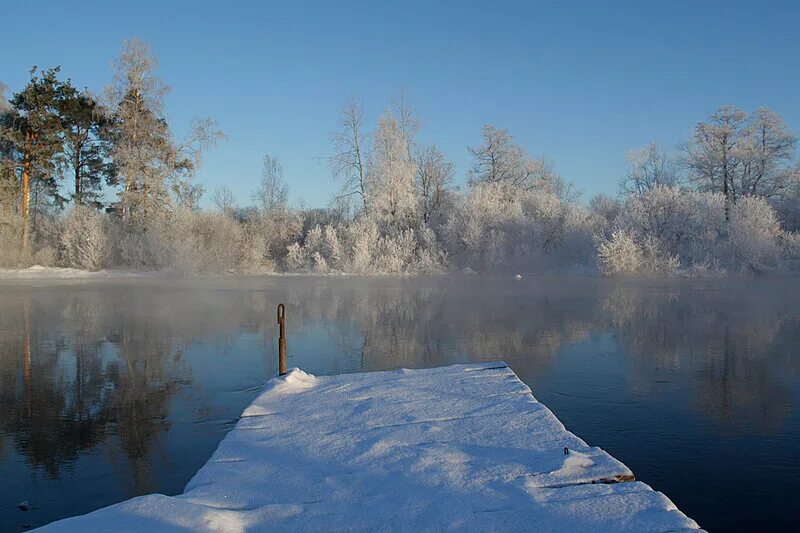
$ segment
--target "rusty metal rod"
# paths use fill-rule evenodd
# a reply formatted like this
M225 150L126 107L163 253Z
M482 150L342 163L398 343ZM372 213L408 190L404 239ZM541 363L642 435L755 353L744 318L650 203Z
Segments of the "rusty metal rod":
M285 325L285 304L279 304L277 308L277 319L279 326L279 375L286 375L286 348Z

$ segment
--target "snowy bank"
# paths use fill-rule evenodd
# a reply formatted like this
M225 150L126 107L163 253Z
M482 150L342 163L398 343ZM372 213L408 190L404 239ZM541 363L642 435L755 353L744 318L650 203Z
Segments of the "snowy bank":
M527 531L675 531L697 529L697 524L680 512L666 496L633 479L632 471L601 449L590 446L564 428L560 421L544 406L504 363L458 365L424 370L404 370L316 377L297 369L270 381L180 496L147 495L44 527L42 531L136 531L371 530L436 531L447 529Z
M0 269L0 280L9 279L32 279L36 280L43 279L93 279L126 278L163 277L165 274L161 272L148 272L121 270L109 270L91 271L73 268L49 267L35 265L28 268L22 269Z

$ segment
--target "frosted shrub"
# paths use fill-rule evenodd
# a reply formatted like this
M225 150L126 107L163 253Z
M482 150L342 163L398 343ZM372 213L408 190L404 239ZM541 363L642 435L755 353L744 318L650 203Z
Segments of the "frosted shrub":
M275 269L286 265L288 249L289 245L296 241L302 236L303 220L299 212L284 208L275 210L266 214L258 216L251 224L252 230L257 232L264 241L266 248L266 255Z
M136 220L129 222L122 222L115 230L121 237L119 238L118 255L119 263L127 267L139 270L159 270L172 267L175 262L175 249L173 239L173 221L168 217L163 215L144 220Z
M306 265L304 250L300 243L296 242L291 244L287 248L287 252L285 260L288 268L292 271L299 271L304 269Z
M275 268L274 262L269 257L267 242L262 233L258 230L258 226L250 223L243 224L242 233L238 246L238 271L244 273L258 274L262 273L273 272Z
M417 251L416 268L419 273L431 273L443 271L447 264L447 255L440 244L434 231L430 228L426 226L422 226L418 233L419 245Z
M232 218L222 213L184 210L178 213L175 244L177 253L175 267L186 272L217 273L239 269L241 256L240 249L243 240L243 227Z
M602 273L607 276L612 276L620 274L631 274L638 273L641 269L643 262L642 254L631 233L619 230L612 233L611 238L600 243L598 247L598 263Z
M567 264L584 265L592 265L595 258L595 236L604 234L602 230L598 228L597 219L587 210L580 206L568 205L564 215L562 241L558 250L558 254L560 261Z
M638 243L632 234L622 231L614 231L610 240L601 241L598 247L598 263L602 273L607 276L643 274L670 274L676 272L679 266L677 258L673 256L664 255L658 242L652 238L646 238L643 243Z
M93 209L78 205L73 208L66 218L61 237L61 245L63 261L67 266L94 271L103 267L108 254L108 240L104 215Z
M782 255L786 269L793 271L800 271L800 233L796 232L782 232L779 239Z
M386 236L379 239L378 244L378 252L374 261L376 271L381 273L394 274L404 273L409 271L413 263L415 256L416 243L413 230L408 229L393 237Z
M323 240L324 238L324 246L325 256L328 258L327 263L334 269L340 269L342 266L344 252L336 229L331 224L325 226Z
M731 266L744 270L750 270L755 271L770 267L774 267L780 255L779 237L781 233L779 224L772 208L763 198L753 197L744 197L731 207L728 228L728 245Z
M320 252L314 252L312 256L313 266L313 270L317 273L327 273L329 269L326 259L322 256Z
M356 273L365 274L374 272L374 266L373 262L378 250L378 244L380 237L377 226L371 219L365 217L360 219L346 230L349 252L349 260L347 263L348 270Z
M302 242L295 242L287 247L286 265L290 271L324 273L341 271L360 274L402 274L440 271L445 263L446 255L439 244L435 234L431 229L423 226L419 231L409 228L404 229L388 228L383 234L374 220L369 217L362 217L339 230L330 224L323 227L317 225L309 230Z
M554 193L543 190L526 191L523 197L523 208L526 216L525 225L530 227L539 249L546 252L554 251L561 244L563 235L566 207Z
M603 238L610 238L612 232L617 218L620 212L621 208L620 202L616 199L606 195L600 194L592 198L589 203L589 213L597 235Z
M514 238L509 238L507 234L517 232L522 225L524 218L519 196L505 183L480 183L471 187L465 196L455 203L453 212L445 224L444 232L448 249L459 264L472 265L496 264L508 255L505 246L515 242Z
M328 261L326 257L330 252L327 239L331 237L329 232L325 232L321 226L317 225L306 233L303 244L297 243L293 243L287 247L286 265L289 270L293 271L325 273L329 271Z
M720 251L720 237L724 228L724 203L721 195L686 191L676 188L658 187L643 194L629 196L617 219L616 229L628 233L640 244L650 238L650 246L658 247L663 257L677 257L684 266L690 266L696 263L708 263L718 259Z

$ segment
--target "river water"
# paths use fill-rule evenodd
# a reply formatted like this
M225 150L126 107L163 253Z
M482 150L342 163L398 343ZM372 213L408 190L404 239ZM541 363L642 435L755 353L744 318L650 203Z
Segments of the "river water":
M581 277L525 277L521 279L457 276L430 278L349 278L292 277L181 279L124 279L97 281L0 281L0 531L20 531L149 492L177 494L206 460L268 377L277 371L275 305L286 304L290 365L318 374L411 367L503 359L572 432L625 462L640 480L667 494L681 509L710 531L800 529L797 495L800 479L800 288L799 280L657 281L615 281ZM16 506L27 500L28 511Z

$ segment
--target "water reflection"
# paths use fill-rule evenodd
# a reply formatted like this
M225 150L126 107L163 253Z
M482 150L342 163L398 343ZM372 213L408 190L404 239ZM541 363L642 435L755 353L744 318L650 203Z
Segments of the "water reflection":
M669 495L705 526L748 523L745 510L731 510L725 495L692 509L693 488L674 476L690 469L696 485L718 482L717 464L688 461L667 451L668 468L637 453L647 443L655 448L670 438L677 450L690 446L689 439L709 447L732 434L777 442L790 454L799 452L792 440L799 427L796 409L800 364L795 347L800 336L800 290L794 281L621 283L583 278L527 278L521 282L481 278L423 279L289 278L249 280L218 278L210 280L155 280L0 286L0 528L17 531L147 492L177 493L204 461L267 376L276 371L274 307L281 300L287 303L290 364L318 373L426 366L503 358L580 435L610 449ZM769 497L771 524L780 525L792 517L780 498ZM773 475L772 485L797 484L798 472L790 469ZM13 507L26 498L38 508L25 514ZM770 467L769 458L758 456L753 466Z
M660 379L670 379L675 370L694 378L692 401L696 409L730 432L779 431L794 408L793 390L797 387L798 360L790 346L800 338L797 292L793 287L765 287L760 290L747 290L726 284L708 287L692 286L683 289L639 290L629 287L616 288L602 303L620 346L630 353L632 363L631 388L652 390Z

